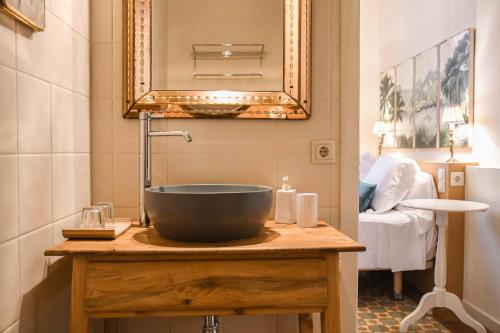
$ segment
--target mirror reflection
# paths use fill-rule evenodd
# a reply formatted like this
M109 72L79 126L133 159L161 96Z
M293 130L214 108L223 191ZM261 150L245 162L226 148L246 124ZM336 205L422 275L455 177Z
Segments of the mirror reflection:
M204 1L194 0L152 0L152 90L225 90L248 91L283 91L283 53L284 35L283 0L208 0Z

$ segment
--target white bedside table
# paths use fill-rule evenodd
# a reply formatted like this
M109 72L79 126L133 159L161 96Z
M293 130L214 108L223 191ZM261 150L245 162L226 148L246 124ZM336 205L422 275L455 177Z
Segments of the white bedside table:
M417 209L430 210L436 212L436 223L438 227L438 240L434 279L435 285L432 292L425 294L420 301L416 309L401 321L400 328L400 332L407 332L409 324L420 319L430 310L435 307L444 307L453 311L461 321L475 329L479 333L486 333L485 327L472 318L465 310L459 297L452 293L446 291L446 230L448 222L448 213L453 212L484 212L490 208L487 204L469 201L436 199L418 199L414 200L406 200L399 203L404 206Z

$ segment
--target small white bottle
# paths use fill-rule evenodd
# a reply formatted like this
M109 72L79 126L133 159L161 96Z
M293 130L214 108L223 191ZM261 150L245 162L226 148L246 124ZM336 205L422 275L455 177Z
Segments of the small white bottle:
M282 178L283 184L282 189L277 191L276 198L276 207L275 222L283 224L291 224L296 223L296 198L297 194L295 189L292 189L288 181L288 177L286 176Z

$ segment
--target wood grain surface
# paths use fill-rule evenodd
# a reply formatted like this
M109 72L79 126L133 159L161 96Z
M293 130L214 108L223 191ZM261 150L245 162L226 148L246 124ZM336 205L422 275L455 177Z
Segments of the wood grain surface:
M233 260L140 262L89 262L87 268L86 299L85 303L87 312L110 311L135 311L139 312L162 311L189 311L219 309L233 309L237 313L243 313L249 309L294 308L298 306L309 308L318 308L325 307L327 303L327 271L325 261L320 259L283 259L281 260Z
M342 233L324 223L315 228L301 228L296 225L287 225L279 224L269 221L262 233L255 237L237 241L218 243L190 243L173 241L162 237L152 228L146 228L132 227L121 236L114 240L68 240L53 247L44 253L48 256L60 256L82 254L111 255L115 256L148 255L175 255L176 257L184 255L207 255L211 254L220 255L241 254L245 255L254 253L285 254L326 251L335 252L345 252L364 251L365 247L351 239Z

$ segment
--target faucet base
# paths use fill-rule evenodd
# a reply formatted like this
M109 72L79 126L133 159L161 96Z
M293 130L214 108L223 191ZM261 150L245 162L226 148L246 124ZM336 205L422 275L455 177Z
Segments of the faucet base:
M209 316L205 316L204 320L204 324L202 333L218 333L219 331L219 325L218 320L216 316L211 315Z

